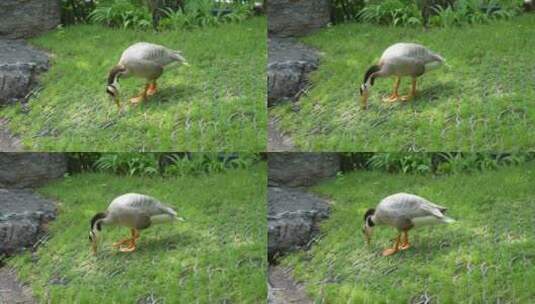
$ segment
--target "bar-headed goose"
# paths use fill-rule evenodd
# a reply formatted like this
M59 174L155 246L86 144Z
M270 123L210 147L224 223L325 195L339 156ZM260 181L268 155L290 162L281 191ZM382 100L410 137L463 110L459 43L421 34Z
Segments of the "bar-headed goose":
M113 98L119 109L121 109L118 86L118 78L132 76L146 79L147 82L142 92L137 96L129 100L134 104L144 101L147 97L155 94L157 90L156 80L160 77L163 72L165 67L173 63L181 64L189 66L185 59L182 55L180 51L172 50L163 46L144 42L140 42L132 45L123 52L118 64L113 67L109 73L108 78L108 82L106 91L112 99Z
M447 208L435 204L421 197L412 194L402 193L397 193L384 198L375 209L368 209L364 216L364 222L362 231L368 244L370 243L374 225L388 225L397 229L399 232L395 240L394 247L383 250L383 256L388 256L394 254L400 250L404 250L409 248L408 232L411 228L428 225L444 223L446 224L455 222L455 220L446 216L445 215ZM404 237L402 241L401 238L402 233Z
M93 254L97 254L98 245L102 229L102 225L119 225L131 228L131 237L112 244L122 252L133 252L136 248L136 242L140 235L139 231L148 228L153 224L185 220L177 215L176 211L160 202L155 198L145 195L133 193L128 193L115 198L110 204L106 212L98 213L91 218L89 238L92 243Z
M392 95L385 99L386 102L394 102L400 99L407 101L412 99L416 94L416 82L418 77L429 71L439 67L446 61L439 55L434 53L422 45L411 43L396 43L385 50L382 55L378 64L370 67L365 73L363 82L360 88L361 104L361 109L366 109L369 95L369 90L374 84L375 79L379 77L385 77L396 76ZM412 87L409 95L400 97L398 93L400 82L402 76L410 76L412 79Z

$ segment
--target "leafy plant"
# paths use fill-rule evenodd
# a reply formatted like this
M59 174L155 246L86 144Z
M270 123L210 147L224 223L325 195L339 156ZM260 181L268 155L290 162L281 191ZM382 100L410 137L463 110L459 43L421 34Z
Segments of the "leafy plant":
M99 2L96 7L91 13L89 17L92 22L104 24L108 26L128 28L145 29L151 28L152 20L150 13L146 7L135 2L127 0L115 0L111 1Z
M520 11L519 4L512 1L504 0L456 0L453 6L447 5L436 5L431 7L431 11L435 13L430 20L431 25L442 27L448 27L461 25L486 23L492 20L509 18L516 15ZM358 17L359 21L396 26L403 25L411 26L424 24L421 11L416 1L398 0L387 0L383 1L373 1L360 10Z
M391 25L395 26L404 25L418 25L422 24L422 18L419 10L415 2L411 1L393 0L387 0L377 3L371 4L365 7L359 12L358 17L359 20L366 22Z
M89 15L94 9L96 4L96 0L61 0L61 23L65 25L70 24L80 23L84 23L88 21Z
M521 164L533 159L533 155L520 153L516 154L466 153L452 152L448 153L379 153L371 155L366 162L366 167L371 170L379 170L391 173L416 174L427 174L431 173L439 175L453 174L491 170L495 170L502 167Z
M94 165L95 169L99 171L112 173L132 176L136 175L149 176L155 175L159 173L159 155L152 153L112 153L101 155Z
M165 168L164 174L168 176L179 176L205 174L210 174L223 172L228 169L245 168L249 167L258 160L256 155L244 155L213 153L198 153L188 154L190 153L184 155L180 154L173 154L166 157L169 163Z
M426 153L379 153L372 156L367 162L368 167L373 170L381 170L393 173L396 172L400 172L406 174L411 173L424 174L432 172L433 155Z
M436 174L455 174L463 172L471 172L491 170L495 170L501 167L521 164L533 158L526 154L499 154L477 153L440 153L441 160L436 169Z
M445 8L440 6L433 7L436 15L431 18L431 23L437 26L444 27L459 26L471 24L476 24L487 23L490 21L500 19L508 19L519 13L518 3L516 6L506 1L490 0L457 0L453 7L449 7Z
M365 0L331 0L331 20L335 23L339 23L348 21L358 19L359 12L364 8L365 4Z

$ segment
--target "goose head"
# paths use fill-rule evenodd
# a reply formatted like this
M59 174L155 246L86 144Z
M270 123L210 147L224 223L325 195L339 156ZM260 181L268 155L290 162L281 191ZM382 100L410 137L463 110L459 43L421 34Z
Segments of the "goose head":
M374 228L375 224L373 220L373 217L375 213L375 209L368 209L365 214L364 217L364 221L362 229L364 236L368 245L370 244L373 231L373 226Z
M367 108L367 101L369 97L369 91L374 84L375 76L374 78L374 73L378 72L381 68L377 65L374 65L367 70L364 76L364 79L362 84L360 87L360 102L362 110Z
M98 246L101 236L102 222L106 219L107 215L106 213L98 213L93 216L93 217L90 224L89 239L91 243L92 247L92 251L95 256L98 250Z
M109 72L107 84L106 91L109 97L115 102L119 109L120 109L119 87L118 80L120 76L126 74L126 69L124 66L120 65L116 65Z

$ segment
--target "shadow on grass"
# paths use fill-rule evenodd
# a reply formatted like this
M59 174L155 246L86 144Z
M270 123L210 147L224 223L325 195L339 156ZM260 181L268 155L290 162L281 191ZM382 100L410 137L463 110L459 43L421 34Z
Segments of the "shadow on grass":
M445 83L436 83L433 85L428 87L424 87L419 93L416 99L417 101L420 100L422 101L429 100L448 99L457 95L458 95L457 87L455 86L453 82L447 82Z
M180 248L185 247L193 246L198 243L202 241L201 239L192 234L188 233L178 233L173 235L162 238L155 239L154 237L152 238L147 237L143 242L143 239L140 243L141 246L138 248L140 253L146 252L168 250L180 250Z
M182 84L172 86L168 86L160 89L155 95L150 98L146 104L163 103L173 103L178 102L189 99L194 96L202 92L195 86L188 85Z

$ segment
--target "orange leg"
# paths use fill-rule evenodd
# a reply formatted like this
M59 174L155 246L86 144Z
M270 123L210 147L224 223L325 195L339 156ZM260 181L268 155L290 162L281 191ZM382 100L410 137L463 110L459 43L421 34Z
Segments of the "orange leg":
M136 242L138 238L139 240L140 235L138 230L134 229L131 229L131 238L128 246L126 247L121 247L119 250L122 252L132 252L136 250Z
M147 83L145 86L144 90L137 96L130 99L130 102L133 104L137 104L141 102L146 100L147 98L147 93L149 89L150 85L150 83Z
M400 250L405 250L410 248L410 245L408 235L408 231L404 231L403 233L404 237L401 243Z
M398 93L398 91L400 83L400 77L396 77L393 88L393 93L388 97L384 99L383 100L383 101L388 102L393 102L398 101L400 97Z
M411 90L409 94L409 95L401 97L402 100L405 101L409 101L413 99L416 95L417 78L412 78L412 85Z
M152 81L154 82L149 83L149 86L147 92L146 91L147 96L151 96L155 94L156 94L157 90L157 86L156 81Z
M401 234L398 234L398 235L395 240L395 242L393 248L388 248L383 251L382 255L385 256L389 256L394 254L398 252L399 251L400 243L400 238Z

